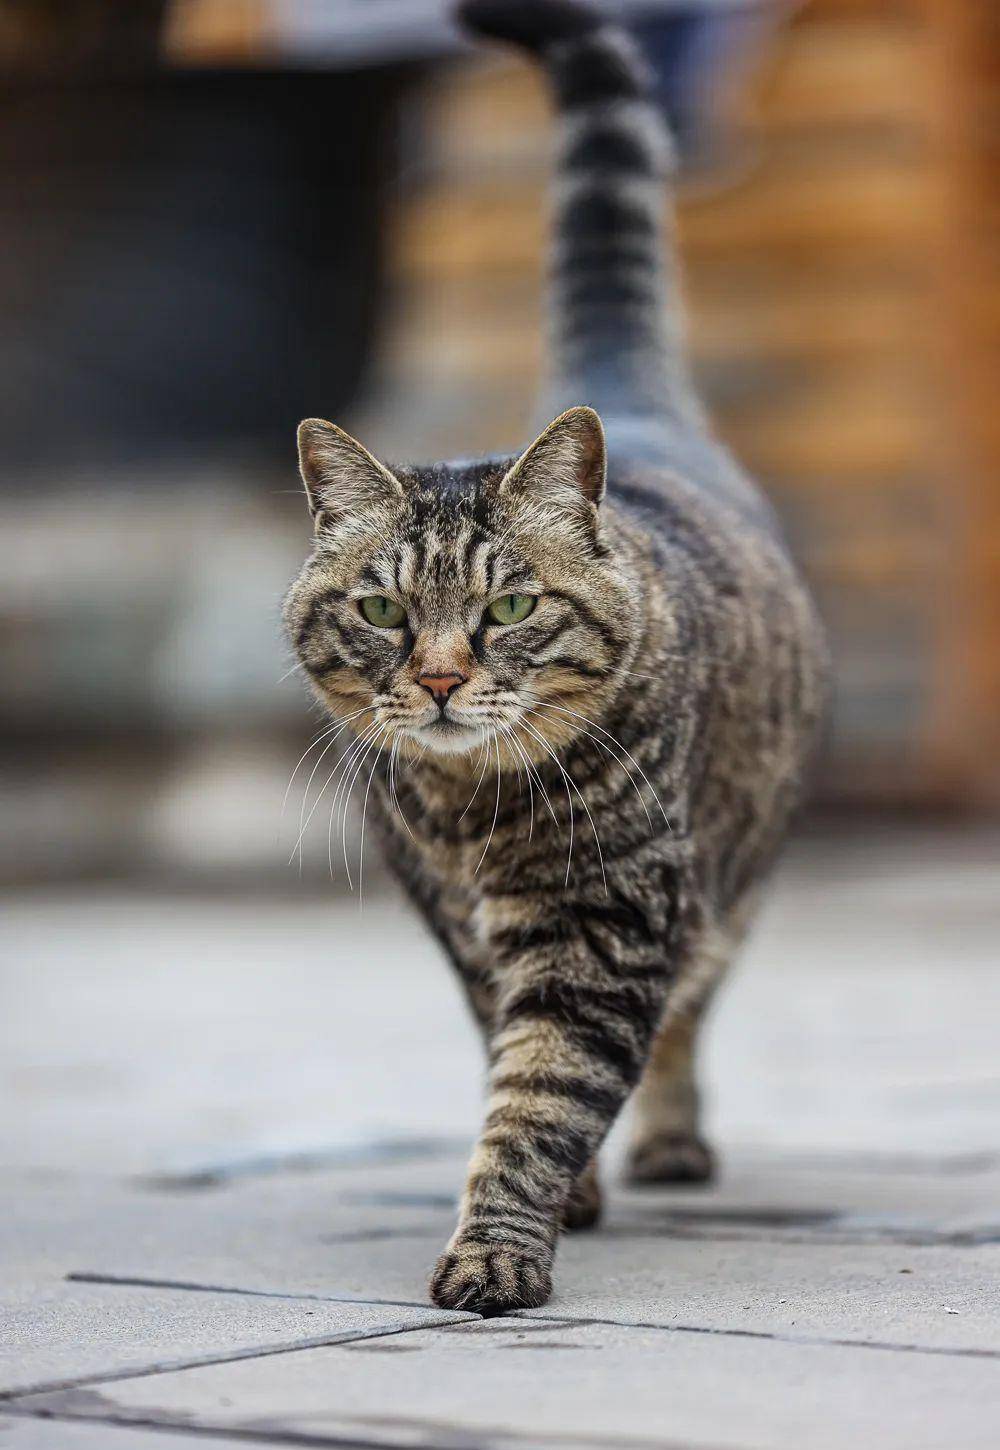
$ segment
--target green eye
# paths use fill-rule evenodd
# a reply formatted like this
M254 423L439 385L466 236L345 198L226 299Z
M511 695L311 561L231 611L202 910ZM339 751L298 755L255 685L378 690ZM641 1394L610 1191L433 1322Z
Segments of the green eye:
M492 601L488 606L486 612L488 618L491 622L502 625L513 625L524 621L534 611L537 601L535 596L520 594L509 594Z
M400 604L382 595L364 596L359 602L360 609L365 619L374 626L387 629L399 627L406 618L405 610Z

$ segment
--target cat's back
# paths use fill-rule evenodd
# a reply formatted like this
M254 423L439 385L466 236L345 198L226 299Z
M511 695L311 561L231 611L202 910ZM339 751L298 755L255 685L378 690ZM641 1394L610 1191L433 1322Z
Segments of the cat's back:
M627 543L637 562L640 588L650 601L665 652L685 657L696 677L711 687L702 696L702 708L711 714L717 710L740 731L750 730L765 754L776 741L798 762L808 754L828 700L828 656L825 636L812 600L771 504L716 441L706 434L699 440L692 434L669 456L652 462L625 450L609 451L606 529Z

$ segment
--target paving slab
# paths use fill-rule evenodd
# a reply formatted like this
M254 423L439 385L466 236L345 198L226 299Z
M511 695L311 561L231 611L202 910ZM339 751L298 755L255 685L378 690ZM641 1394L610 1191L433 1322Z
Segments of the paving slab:
M408 907L391 893L359 904L339 896L208 899L98 887L24 892L4 899L0 1005L0 1157L5 1164L96 1173L148 1172L278 1152L346 1148L375 1134L464 1134L474 1130L479 1112L480 1050L452 974ZM1000 1016L1000 975L995 970L1000 903L985 841L941 834L796 847L778 876L740 966L720 995L704 1061L709 1115L716 1135L730 1143L815 1150L942 1152L995 1150L1000 1101L995 1024Z
M0 1225L0 1251L22 1272L51 1264L60 1275L75 1267L147 1273L157 1263L177 1275L207 1261L237 1265L256 1276L254 1286L313 1291L326 1263L341 1262L382 1241L439 1237L449 1232L464 1171L464 1154L442 1159L339 1173L274 1175L260 1182L241 1182L208 1191L167 1193L136 1185L74 1180L48 1182L8 1176ZM730 1164L720 1184L709 1189L624 1192L611 1185L602 1236L622 1238L735 1239L822 1243L955 1244L968 1247L997 1241L1000 1176L993 1172L928 1174L807 1168L741 1159ZM286 1275L282 1283L261 1282L279 1271Z
M749 1241L732 1242L605 1238L565 1241L560 1250L553 1298L545 1308L527 1314L673 1326L731 1334L776 1335L796 1341L878 1343L929 1348L978 1350L997 1354L996 1372L1000 1377L1000 1248L955 1249Z
M1000 1242L1000 1154L931 1156L881 1153L782 1153L721 1146L719 1180L709 1186L644 1187L625 1191L614 1182L614 1164L608 1165L611 1191L609 1222L633 1228L648 1226L677 1233L710 1233L716 1236L767 1236L916 1241Z
M287 1355L265 1361L232 1363L26 1399L21 1406L67 1414L262 1435L309 1437L307 1442L488 1450L513 1445L706 1447L764 1450L852 1450L877 1443L881 1450L994 1450L1000 1430L1000 1368L994 1360L965 1356L802 1344L616 1326L505 1319Z
M160 1282L179 1281L276 1294L391 1300L427 1305L426 1279L434 1254L451 1231L451 1195L443 1198L446 1208L412 1207L408 1204L338 1203L336 1188L307 1176L275 1179L214 1193L167 1193L86 1180L44 1185L8 1180L0 1197L0 1282L21 1298L49 1290L74 1275Z
M878 1171L878 1166L835 1168L737 1154L719 1185L707 1190L611 1191L602 1229L562 1240L557 1262L554 1311L569 1316L824 1338L899 1342L944 1347L988 1348L1000 1341L1000 1176L994 1171ZM427 1306L427 1273L451 1231L465 1155L450 1154L334 1172L280 1173L184 1191L77 1181L44 1184L25 1178L8 1195L0 1227L4 1280L22 1296L48 1292L66 1280L150 1289L225 1290L245 1295L374 1301Z
M955 1250L869 1245L788 1244L763 1240L730 1242L604 1238L590 1235L563 1242L556 1261L554 1298L540 1310L524 1311L530 1316L593 1319L738 1334L778 1334L800 1340L888 1343L938 1349L1000 1351L1000 1249ZM346 1300L367 1294L389 1304L428 1304L426 1280L444 1240L439 1234L368 1245L360 1256L335 1255L309 1280L316 1288L288 1291ZM174 1279L161 1268L95 1276L107 1285L185 1286L188 1290L225 1289L243 1296L266 1296L281 1292L254 1285L252 1274L207 1263L203 1276L193 1264L186 1278ZM269 1274L265 1283L283 1282Z
M69 1282L23 1296L4 1296L0 1303L3 1334L0 1349L0 1396L12 1396L43 1385L81 1381L207 1361L280 1354L303 1344L374 1335L392 1335L417 1326L466 1320L471 1316L424 1308L173 1290L156 1287Z
M303 900L261 897L205 899L94 888L27 892L3 900L0 944L0 1095L0 1161L9 1166L105 1174L140 1173L280 1151L346 1148L375 1134L438 1134L475 1128L482 1055L456 982L430 938L397 898L360 911L356 901L314 895Z
M184 1450L185 1445L194 1450L200 1445L206 1450L245 1450L246 1439L223 1436L202 1437L188 1429L172 1432L161 1429L147 1429L129 1425L113 1425L106 1422L92 1423L27 1416L0 1415L0 1450ZM254 1444L278 1447L279 1441L256 1438Z
M452 1327L426 1305L426 1275L448 1234L480 1105L480 1051L447 968L392 896L359 913L354 901L131 897L113 889L30 894L4 906L5 960L0 971L0 1158L0 1279L16 1334L0 1359L9 1386L70 1383L73 1389L16 1403L64 1418L36 1423L44 1450L73 1446L59 1434L154 1435L160 1443L211 1433L441 1447L639 1443L757 1450L975 1447L1000 1443L995 1388L1000 1370L1000 1079L996 1067L1000 898L982 855L932 839L905 852L880 843L798 848L782 874L740 971L722 994L707 1044L707 1103L724 1170L712 1188L628 1191L613 1184L620 1128L610 1144L605 1226L561 1245L553 1303L532 1315ZM343 1330L377 1337L331 1347Z

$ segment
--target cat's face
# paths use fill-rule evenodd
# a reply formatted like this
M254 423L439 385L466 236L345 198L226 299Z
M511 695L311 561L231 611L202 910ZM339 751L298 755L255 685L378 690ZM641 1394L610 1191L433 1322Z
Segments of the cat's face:
M632 595L600 533L597 511L604 485L604 444L600 421L591 410L578 407L558 419L515 464L390 471L334 426L311 419L300 427L301 469L317 525L314 551L286 599L285 615L291 639L317 693L330 712L389 744L398 738L443 755L481 753L484 743L509 746L511 734L534 760L545 752L539 741L560 742L579 732L620 665L634 629Z

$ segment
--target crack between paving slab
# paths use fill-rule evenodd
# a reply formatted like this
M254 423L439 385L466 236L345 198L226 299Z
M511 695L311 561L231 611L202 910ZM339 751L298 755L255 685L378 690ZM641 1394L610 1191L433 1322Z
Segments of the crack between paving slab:
M469 1137L455 1135L431 1137L387 1137L311 1149L299 1149L247 1155L246 1157L206 1164L190 1170L151 1172L137 1175L133 1180L138 1186L149 1189L194 1191L219 1188L240 1180L371 1166L445 1157L468 1151Z
M490 1323L516 1319L524 1321L571 1325L599 1325L674 1333L751 1339L801 1345L883 1350L888 1352L921 1354L938 1356L1000 1359L1000 1350L910 1344L893 1341L862 1340L828 1336L789 1335L774 1331L611 1319L591 1316L547 1315L523 1310L489 1318ZM161 1279L117 1276L78 1272L66 1275L68 1281L127 1287L141 1287L192 1292L204 1292L325 1302L363 1304L384 1307L408 1307L427 1309L426 1303L311 1294L284 1293ZM453 1323L480 1322L484 1317L472 1314L466 1319L440 1321L427 1328L441 1328Z
M282 1344L251 1346L222 1353L214 1353L168 1361L156 1361L150 1364L113 1371L108 1371L0 1391L0 1411L5 1412L19 1400L34 1395L41 1395L105 1384L258 1358L264 1358L359 1341L400 1335L422 1329L432 1329L465 1322L478 1322L482 1317L474 1313L460 1314L449 1312L448 1317L437 1315L419 1323L390 1325L370 1330L349 1330L327 1335L314 1336Z
M671 1325L651 1322L568 1315L548 1316L526 1311L513 1311L510 1315L492 1316L491 1321L514 1318L559 1324L592 1324L680 1333L766 1340L784 1343L870 1349L943 1356L1000 1359L1000 1350L953 1347L927 1346L889 1341L870 1341L832 1337L788 1335L772 1331L679 1324ZM427 1309L426 1302L395 1301L315 1294L257 1290L180 1281L74 1272L66 1276L68 1281L127 1287L142 1287L195 1292L206 1292L338 1303L368 1304L383 1307L408 1307ZM468 1322L455 1320L427 1327L444 1327L448 1323ZM471 1320L480 1320L483 1316L471 1315Z
M524 1319L528 1322L540 1322L565 1325L598 1325L673 1333L750 1339L808 1346L835 1347L952 1357L963 1357L996 1360L1000 1359L1000 1350L973 1348L930 1346L889 1341L861 1340L835 1337L790 1335L772 1331L624 1320L588 1316L558 1315L542 1315L532 1311L520 1310L507 1317Z
M839 1246L919 1248L936 1247L962 1249L988 1247L1000 1243L1000 1232L992 1229L961 1231L931 1230L853 1229L847 1224L841 1231L819 1230L812 1232L787 1231L763 1232L752 1227L725 1230L709 1222L703 1227L693 1221L681 1223L615 1224L602 1225L597 1232L603 1237L629 1240L652 1239L685 1242L770 1244L776 1247L790 1245L822 1248Z
M65 1275L65 1282L84 1283L111 1286L149 1288L188 1292L200 1292L307 1301L410 1308L430 1310L427 1301L404 1301L365 1297L290 1291L273 1291L187 1281L135 1276L124 1276L84 1271L73 1271Z

